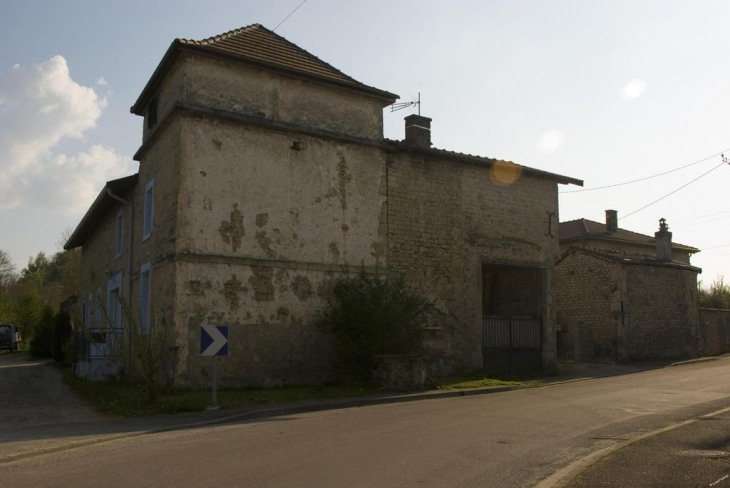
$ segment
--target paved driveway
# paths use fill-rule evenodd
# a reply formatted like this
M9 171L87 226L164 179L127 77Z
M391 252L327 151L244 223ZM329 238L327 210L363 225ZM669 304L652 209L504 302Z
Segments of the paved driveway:
M62 371L46 361L33 360L27 354L3 352L0 355L0 458L10 454L21 454L31 449L35 451L52 447L60 436L73 435L80 431L79 424L99 421L103 418L94 412L89 405L74 395L62 380Z

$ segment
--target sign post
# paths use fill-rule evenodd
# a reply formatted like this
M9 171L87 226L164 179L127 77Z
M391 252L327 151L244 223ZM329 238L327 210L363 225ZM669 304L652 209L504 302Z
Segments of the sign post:
M201 325L200 346L200 352L201 356L210 356L212 361L211 370L211 377L212 399L211 405L207 410L215 410L219 408L217 404L217 356L228 356L228 326L214 325Z

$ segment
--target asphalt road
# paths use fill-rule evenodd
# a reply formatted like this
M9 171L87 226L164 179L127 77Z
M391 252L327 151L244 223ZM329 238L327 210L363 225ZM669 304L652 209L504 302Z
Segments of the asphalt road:
M93 487L187 487L210 486L285 487L397 486L402 487L487 487L532 486L564 467L596 451L666 426L730 406L730 359L709 362L602 379L487 395L327 411L137 437L45 456L0 466L0 481L3 486L22 487L64 486Z
M572 488L583 488L604 487L608 488L639 487L705 487L726 488L730 487L730 412L704 419L638 442L618 451L592 466L568 486Z

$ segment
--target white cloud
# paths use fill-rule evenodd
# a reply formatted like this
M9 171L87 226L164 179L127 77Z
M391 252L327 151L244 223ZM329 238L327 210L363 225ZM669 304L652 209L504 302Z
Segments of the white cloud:
M556 151L562 147L564 143L564 137L561 131L553 129L541 135L538 141L537 146L539 151L546 154L551 153Z
M95 83L98 85L104 86L108 86L108 82L106 81L104 77L99 77L96 81Z
M112 149L94 145L75 156L53 153L53 149L63 138L82 138L86 131L94 127L107 103L105 98L100 98L92 88L81 86L71 78L66 60L61 56L55 56L45 62L30 66L15 65L12 69L0 74L0 165L0 211L28 204L67 214L83 211L91 202L105 181L131 172L134 165L130 159L121 156Z
M620 94L622 100L627 101L633 100L641 96L645 91L647 87L647 83L641 79L634 79L622 87Z

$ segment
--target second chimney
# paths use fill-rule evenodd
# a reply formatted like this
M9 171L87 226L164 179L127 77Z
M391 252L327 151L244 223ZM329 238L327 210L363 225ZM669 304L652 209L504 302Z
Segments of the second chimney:
M656 257L658 261L667 262L673 261L672 242L672 233L668 231L668 227L664 218L659 219L660 226L659 231L655 232L656 252Z
M618 228L617 225L618 218L617 217L617 210L605 210L606 218L606 230L610 233L616 234Z
M416 147L427 148L431 148L431 133L430 126L432 119L418 115L413 114L405 117L405 142Z

